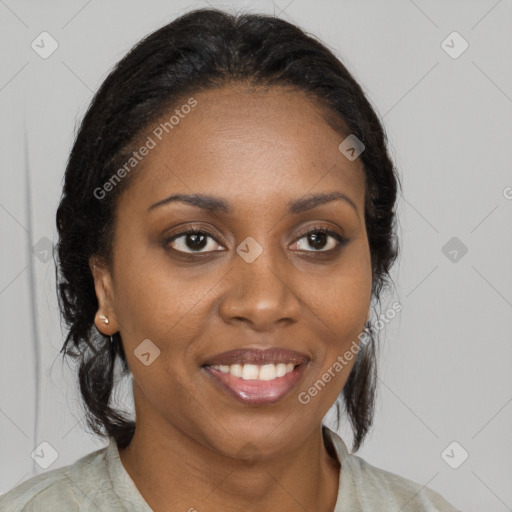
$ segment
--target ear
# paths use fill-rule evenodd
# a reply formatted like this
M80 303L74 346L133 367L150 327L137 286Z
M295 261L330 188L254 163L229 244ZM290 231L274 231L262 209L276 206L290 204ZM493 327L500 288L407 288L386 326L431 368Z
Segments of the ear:
M102 334L111 335L119 331L119 327L114 308L115 300L111 273L108 267L102 260L92 255L89 261L89 265L94 281L95 290L99 306L95 318L95 324L97 328ZM105 322L108 318L108 323Z

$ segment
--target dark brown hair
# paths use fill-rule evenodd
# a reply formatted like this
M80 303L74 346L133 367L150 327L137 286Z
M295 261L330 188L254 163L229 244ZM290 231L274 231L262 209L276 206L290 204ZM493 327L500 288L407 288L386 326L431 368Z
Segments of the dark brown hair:
M119 333L114 335L114 343L97 331L94 321L98 303L88 262L92 255L100 256L110 264L116 200L130 182L133 174L123 180L100 200L95 193L114 173L136 147L135 143L151 125L188 95L234 83L257 87L283 86L298 90L315 99L329 123L345 136L353 134L366 146L361 156L366 178L365 217L372 264L372 299L380 302L381 290L390 283L389 271L398 253L398 245L395 233L395 203L399 181L387 150L386 136L379 120L359 85L336 56L321 42L291 23L269 15L243 13L235 15L216 9L199 9L189 12L147 36L137 44L116 64L95 95L81 123L67 164L62 196L56 217L58 235L56 269L59 305L68 331L61 353L77 359L80 389L86 408L87 425L100 437L112 436L121 448L130 444L136 423L112 405L112 394L115 383L116 361L120 362L123 377L129 371ZM369 325L370 341L361 345L352 371L340 396L354 433L353 450L357 452L372 424L376 386L376 335Z

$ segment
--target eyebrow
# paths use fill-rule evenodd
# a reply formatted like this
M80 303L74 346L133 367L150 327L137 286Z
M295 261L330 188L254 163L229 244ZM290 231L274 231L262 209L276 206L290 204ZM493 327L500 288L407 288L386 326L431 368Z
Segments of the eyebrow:
M183 202L210 212L215 212L232 213L232 209L227 202L217 197L199 194L174 194L159 201L148 208L148 212L153 210L161 206L174 202ZM322 193L310 194L298 199L289 201L287 205L288 209L288 213L297 214L327 203L338 200L348 203L354 210L359 217L357 208L353 200L345 194L340 192L334 192L330 193Z

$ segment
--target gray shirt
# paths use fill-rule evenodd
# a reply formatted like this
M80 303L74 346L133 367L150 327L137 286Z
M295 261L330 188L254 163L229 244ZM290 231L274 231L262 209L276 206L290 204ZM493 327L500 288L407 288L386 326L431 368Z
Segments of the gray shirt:
M45 472L27 480L0 497L0 512L6 512L72 512L76 511L85 512L153 512L142 496L121 462L115 440L111 437L107 446L84 456L73 464ZM341 465L337 502L334 512L367 512L461 512L434 491L412 481L395 474L373 466L360 457L349 453L346 445L339 435L325 426L325 431L331 440Z

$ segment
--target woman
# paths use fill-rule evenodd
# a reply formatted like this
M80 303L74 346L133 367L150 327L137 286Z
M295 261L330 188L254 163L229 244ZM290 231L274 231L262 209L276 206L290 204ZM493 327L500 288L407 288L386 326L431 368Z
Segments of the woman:
M1 510L306 511L456 511L440 495L416 483L373 466L349 452L343 440L321 422L339 396L354 431L353 451L359 449L372 423L375 388L376 340L369 317L371 300L379 301L398 251L394 225L398 178L388 155L383 129L358 84L330 51L318 41L284 20L262 15L231 15L218 10L193 10L145 38L120 61L98 91L82 123L67 165L63 195L57 212L59 300L69 330L62 352L78 360L80 386L91 429L110 443L71 465L41 474L25 482L0 499ZM135 422L110 404L118 361L123 375L133 376Z

